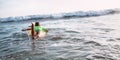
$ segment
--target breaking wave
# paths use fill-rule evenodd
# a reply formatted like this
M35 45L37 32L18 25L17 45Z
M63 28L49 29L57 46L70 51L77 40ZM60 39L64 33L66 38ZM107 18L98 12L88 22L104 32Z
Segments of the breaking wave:
M8 22L21 21L32 20L45 19L60 19L69 18L78 17L82 18L83 17L87 17L100 16L112 14L120 13L120 10L118 9L107 9L107 10L93 11L86 11L88 12L82 11L73 12L65 13L56 14L42 15L34 15L22 16L10 17L4 18L0 18L0 22Z

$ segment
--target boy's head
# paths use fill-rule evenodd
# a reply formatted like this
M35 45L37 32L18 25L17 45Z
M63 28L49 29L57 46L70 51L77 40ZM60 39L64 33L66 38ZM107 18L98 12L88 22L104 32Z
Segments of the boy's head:
M39 22L35 22L35 26L40 26L40 23Z

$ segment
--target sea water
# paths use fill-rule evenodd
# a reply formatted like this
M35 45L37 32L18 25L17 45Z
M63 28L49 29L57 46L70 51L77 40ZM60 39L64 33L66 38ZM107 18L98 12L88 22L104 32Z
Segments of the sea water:
M76 18L60 19L53 19L55 20L49 19L45 19L39 20L41 19L26 21L20 21L12 22L0 23L0 60L120 60L120 27L120 14L112 14L110 15L99 16L93 17ZM42 40L35 40L29 39L29 37L25 31L20 31L24 28L28 28L28 26L30 26L32 21L39 21L42 26L48 29L48 32L46 37L41 39Z

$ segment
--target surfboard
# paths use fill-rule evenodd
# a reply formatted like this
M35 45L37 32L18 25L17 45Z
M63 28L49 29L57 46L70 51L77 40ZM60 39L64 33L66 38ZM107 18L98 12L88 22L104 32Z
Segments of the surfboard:
M33 40L35 38L33 37L37 34L36 33L34 30L35 23L32 23L31 28L32 29L27 31L28 35L32 37ZM47 32L45 31L40 30L39 36L40 38L44 38L46 36Z

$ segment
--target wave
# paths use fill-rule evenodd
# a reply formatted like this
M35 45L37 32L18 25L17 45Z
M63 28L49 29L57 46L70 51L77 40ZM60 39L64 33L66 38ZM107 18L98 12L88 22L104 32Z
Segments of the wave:
M21 21L32 20L45 19L62 19L67 18L80 17L80 18L85 17L99 16L100 16L112 14L120 13L120 9L107 9L107 10L93 11L86 11L88 12L80 11L74 12L64 13L56 14L42 15L32 15L24 16L10 17L4 18L0 18L0 22L2 23L3 22L10 22Z

